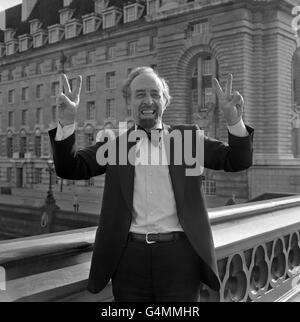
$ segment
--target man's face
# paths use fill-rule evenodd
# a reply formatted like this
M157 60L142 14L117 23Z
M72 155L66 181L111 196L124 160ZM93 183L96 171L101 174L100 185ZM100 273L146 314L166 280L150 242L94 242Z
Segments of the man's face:
M162 120L162 116L166 107L167 102L165 97L163 93L163 86L161 81L155 74L148 72L149 73L144 73L138 76L132 81L131 86L131 94L130 103L132 107L134 119L136 123L141 126L146 130L150 130L156 127L158 123Z

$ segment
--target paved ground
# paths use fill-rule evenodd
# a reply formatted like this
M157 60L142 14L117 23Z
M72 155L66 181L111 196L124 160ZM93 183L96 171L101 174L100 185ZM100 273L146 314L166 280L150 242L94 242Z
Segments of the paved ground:
M77 193L80 206L79 211L88 213L99 214L102 200L102 189L96 188L81 188L72 186L63 188L63 192L60 193L59 186L54 188L54 196L59 207L64 210L73 210L73 202L74 194ZM12 195L6 195L0 194L0 203L20 205L27 205L39 207L43 205L47 192L46 188L41 190L24 188L23 189L17 188L12 188ZM212 208L224 206L228 198L210 196L206 196L206 200L208 208ZM240 199L236 202L241 203L246 201Z

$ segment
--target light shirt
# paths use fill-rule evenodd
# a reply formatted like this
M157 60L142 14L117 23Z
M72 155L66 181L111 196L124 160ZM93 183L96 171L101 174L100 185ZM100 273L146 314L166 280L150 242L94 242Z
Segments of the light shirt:
M158 145L154 145L150 142L145 134L140 141L137 142L136 149L136 158L134 184L133 205L132 221L131 223L130 232L140 233L144 234L149 233L163 233L175 231L183 231L178 219L176 207L176 203L166 158L166 152L163 138ZM58 122L58 126L55 141L64 140L74 133L75 129L75 124L68 125L63 127ZM233 126L228 126L229 132L233 135L241 137L245 137L249 135L247 130L242 120ZM151 149L151 162L149 165L149 151ZM162 130L162 136L165 135L167 130ZM159 124L158 128L162 128L162 124ZM98 134L97 137L102 136Z

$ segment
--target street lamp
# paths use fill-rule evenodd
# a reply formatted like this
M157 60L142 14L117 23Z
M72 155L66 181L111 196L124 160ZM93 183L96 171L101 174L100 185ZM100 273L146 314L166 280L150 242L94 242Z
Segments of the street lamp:
M46 200L46 204L55 204L55 200L53 195L52 186L52 174L54 171L54 163L52 159L49 159L47 162L48 169L45 170L49 172L49 188L47 194Z

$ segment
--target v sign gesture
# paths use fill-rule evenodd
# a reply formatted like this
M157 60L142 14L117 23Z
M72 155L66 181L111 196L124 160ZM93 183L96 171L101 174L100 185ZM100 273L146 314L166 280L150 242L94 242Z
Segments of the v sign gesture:
M56 100L58 111L58 118L62 126L72 124L75 122L77 110L79 105L80 99L80 95L82 83L82 77L77 75L76 79L76 83L75 88L71 91L70 85L67 77L65 74L61 74L60 81L59 92L56 98Z
M242 118L243 111L244 107L244 100L241 94L237 91L232 92L232 81L233 77L232 74L229 74L227 80L225 92L224 92L216 78L213 78L213 85L219 100L220 107L222 110L227 123L230 126L237 124Z

